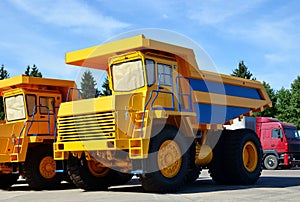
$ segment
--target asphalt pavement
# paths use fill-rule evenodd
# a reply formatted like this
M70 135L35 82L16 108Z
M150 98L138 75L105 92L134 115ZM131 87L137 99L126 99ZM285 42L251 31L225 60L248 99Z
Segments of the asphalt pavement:
M272 171L268 170L263 170L262 175L255 185L247 186L230 186L216 185L209 176L208 171L207 170L203 170L197 181L191 185L187 185L184 190L176 193L168 194L164 194L144 193L144 192L138 179L134 178L125 185L120 186L110 187L108 191L101 191L87 192L81 189L76 188L67 183L62 183L61 187L55 190L49 190L37 191L31 190L23 180L19 180L18 184L14 185L8 190L0 190L0 202L4 201L15 202L40 202L62 202L66 201L75 202L80 201L85 202L92 201L94 202L99 201L103 202L107 201L112 202L133 202L137 201L141 202L146 201L152 202L161 201L183 202L202 201L256 201L300 201L300 167L288 170L276 170Z

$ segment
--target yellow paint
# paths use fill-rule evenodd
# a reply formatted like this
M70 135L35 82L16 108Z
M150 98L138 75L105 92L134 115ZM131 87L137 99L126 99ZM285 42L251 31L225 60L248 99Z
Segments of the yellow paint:
M243 160L244 167L248 172L252 172L258 167L256 166L260 166L260 164L258 164L258 153L255 144L251 141L247 141L249 142L246 142L243 148L242 156Z

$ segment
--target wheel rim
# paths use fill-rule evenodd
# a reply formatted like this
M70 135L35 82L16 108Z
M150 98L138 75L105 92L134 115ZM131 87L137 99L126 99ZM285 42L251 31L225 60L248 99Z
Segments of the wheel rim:
M275 168L276 166L275 167L276 163L276 159L274 158L277 158L273 156L269 156L267 159L267 163L270 168Z
M171 178L177 175L180 170L182 163L181 152L180 148L176 142L172 140L166 140L160 147L158 153L158 166L162 175L167 178Z
M40 175L41 173L42 177L47 178L45 179L50 179L54 178L56 174L55 169L56 171L56 163L52 156L46 156L48 157L44 157L41 161L39 167Z
M94 175L96 177L103 177L107 175L110 170L109 168L104 166L99 162L95 160L89 160L87 163L89 170L93 176Z
M257 168L258 158L258 153L255 144L251 141L247 141L243 148L243 163L245 168L248 172L252 172Z

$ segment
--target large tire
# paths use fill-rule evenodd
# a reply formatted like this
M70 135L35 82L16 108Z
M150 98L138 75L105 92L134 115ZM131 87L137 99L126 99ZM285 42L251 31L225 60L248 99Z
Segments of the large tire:
M23 168L24 175L27 182L31 188L36 190L49 189L53 189L58 187L61 183L62 179L62 175L61 173L57 173L55 172L56 168L56 164L53 158L53 149L51 145L45 145L36 147L33 148L28 150L27 156Z
M142 185L145 190L149 192L156 192L160 193L173 192L180 190L187 182L188 178L187 174L190 167L190 154L187 150L186 140L184 138L175 128L167 127L160 133L154 137L150 141L149 152L149 156L146 162L146 167L147 173L141 176Z
M213 158L211 162L208 166L210 175L215 183L220 184L229 184L230 180L231 180L225 170L226 164L228 164L229 163L225 161L224 148L224 143L225 145L224 139L229 135L229 131L224 130L221 135L217 143L213 149Z
M261 174L262 151L260 142L257 136L253 131L246 129L241 129L233 131L228 131L223 133L216 148L217 152L214 156L215 158L211 164L210 169L211 175L214 181L221 184L234 184L245 185L254 184L258 179Z
M263 167L269 170L273 170L277 169L279 164L278 159L275 155L271 154L267 155L264 159L263 164L265 166Z
M1 174L0 177L0 189L7 189L11 187L11 186L17 182L19 175L13 174Z
M107 189L111 184L112 186L111 180L113 179L112 170L106 167L98 166L100 165L97 161L93 160L87 161L84 154L80 159L79 159L70 154L68 161L67 166L68 173L73 183L78 187L87 191L92 191L107 190Z

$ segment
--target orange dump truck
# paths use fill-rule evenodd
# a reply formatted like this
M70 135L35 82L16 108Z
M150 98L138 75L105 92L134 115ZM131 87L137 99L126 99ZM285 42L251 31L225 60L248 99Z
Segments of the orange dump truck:
M187 183L195 181L198 177L203 167L208 167L214 182L226 184L254 184L260 176L262 153L260 142L254 131L246 129L234 130L223 130L223 124L230 123L235 117L241 117L271 106L270 100L263 85L259 82L234 77L201 70L198 66L192 49L150 39L141 35L67 53L66 58L67 64L105 70L108 74L109 85L112 92L111 96L103 96L96 98L63 103L59 109L58 118L58 136L54 146L54 158L58 160L66 160L68 172L72 180L77 186L86 190L97 190L106 189L112 185L125 183L134 175L140 178L143 187L146 191L155 192L173 192L179 190Z
M53 145L55 134L56 117L59 106L62 102L67 100L69 89L76 87L75 82L66 80L30 77L22 75L6 79L0 81L0 91L4 102L5 120L1 121L0 128L0 188L6 189L15 183L20 175L24 175L27 182L31 188L36 189L52 188L58 185L62 180L63 174L54 171L63 163L55 162L53 158Z

